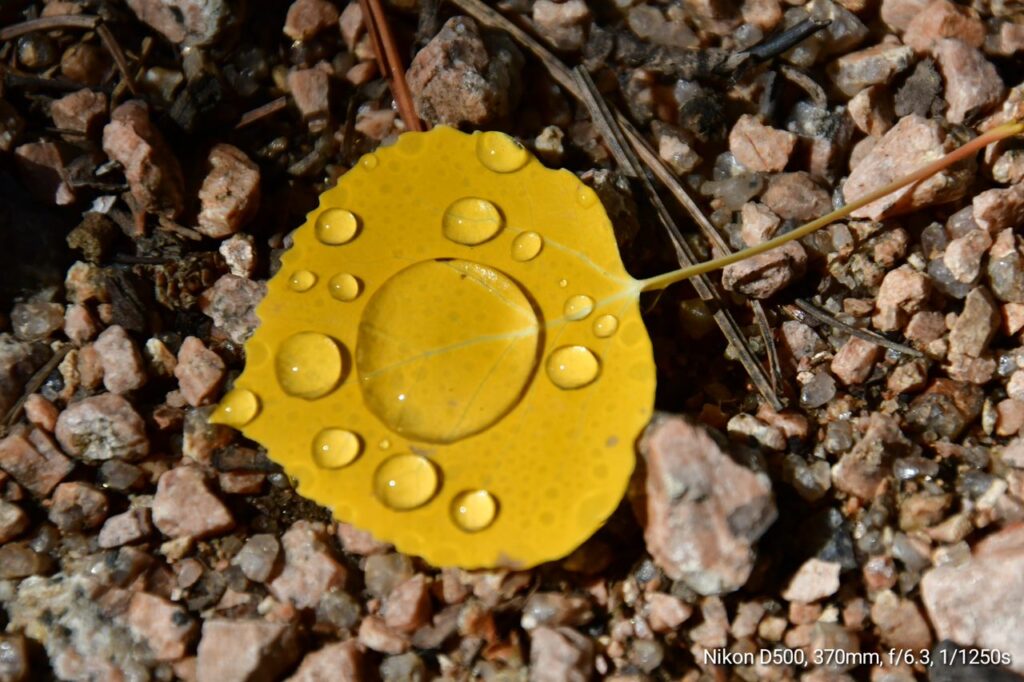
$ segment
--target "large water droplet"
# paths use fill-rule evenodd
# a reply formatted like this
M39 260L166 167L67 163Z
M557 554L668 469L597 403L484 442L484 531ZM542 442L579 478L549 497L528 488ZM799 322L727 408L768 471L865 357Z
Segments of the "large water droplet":
M492 524L497 514L497 501L487 490L470 490L456 495L452 502L451 513L453 520L458 527L467 532L476 532L484 529Z
M225 395L210 418L217 423L225 424L237 428L246 425L256 417L260 410L260 402L258 397L252 392L246 389L236 388Z
M347 243L355 237L359 226L357 217L350 211L339 208L331 208L320 213L315 224L315 232L318 239L323 243L329 245L339 245Z
M360 161L360 165L364 168L368 170L372 170L376 168L379 164L379 160L377 156L373 153L369 153L364 155Z
M305 292L311 289L315 284L317 280L317 275L308 270L298 270L291 275L288 282L290 288L295 291L300 292Z
M363 446L362 442L358 435L348 430L337 428L328 428L320 431L315 438L313 444L313 458L316 464L321 467L331 469L344 467L352 463L361 453Z
M561 347L553 351L549 356L546 363L546 372L551 381L561 389L578 389L591 383L598 377L600 370L600 364L593 352L584 346L575 345Z
M300 332L289 337L280 346L275 357L276 376L281 387L287 394L308 399L320 398L332 391L343 377L344 361L341 349L336 341L323 334L315 332Z
M529 161L530 156L528 151L515 139L501 132L492 131L479 134L476 149L478 158L484 166L495 172L506 173L517 171Z
M563 311L566 318L573 321L583 320L590 315L594 307L594 301L591 297L581 294L575 295L566 300Z
M359 280L351 274L345 273L340 273L333 276L328 283L328 288L331 296L339 301L348 302L355 300L360 295L362 287Z
M420 262L396 274L373 292L360 321L356 349L356 365L365 405L393 432L421 441L447 444L481 431L499 421L519 400L535 369L540 325L530 301L515 282L492 268L462 260Z
M487 200L473 197L466 197L453 202L446 210L442 219L443 234L449 239L457 243L467 245L476 245L484 242L494 237L503 226L503 218L495 205Z
M529 231L518 235L513 239L511 254L514 260L525 262L534 259L541 251L543 247L543 238L537 232Z
M594 335L600 338L606 338L614 335L618 328L619 322L616 316L610 314L606 314L598 317L594 322L593 327Z
M412 454L398 454L384 461L374 473L374 493L385 506L401 511L414 509L426 503L436 494L439 484L438 472L432 462L424 457Z

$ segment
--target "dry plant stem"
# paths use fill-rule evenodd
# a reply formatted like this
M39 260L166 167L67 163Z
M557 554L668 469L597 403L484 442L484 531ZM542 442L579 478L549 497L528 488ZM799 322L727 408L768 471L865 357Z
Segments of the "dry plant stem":
M13 425L20 416L24 405L28 397L39 389L53 371L57 367L72 348L72 344L65 344L57 350L54 354L28 381L21 396L9 410L0 423L0 437L6 435L7 429Z
M877 333L869 330L854 327L836 318L824 310L803 299L798 298L792 303L803 313L825 324L842 330L861 339L905 355L913 357L925 357L922 353L911 347L892 341ZM786 310L795 319L800 320L799 316L793 315L787 306Z
M60 16L44 17L26 21L0 29L0 41L8 41L26 34L38 31L69 29L93 30L101 23L101 18L93 15L62 15Z
M661 289L674 283L724 267L771 250L791 241L798 239L847 216L858 209L903 188L921 181L970 156L990 144L1024 132L1024 122L1011 122L997 127L971 141L937 160L906 176L834 211L785 234L753 247L709 261L643 280L642 287L644 291Z
M96 29L97 33L106 48L111 55L119 71L121 72L124 83L133 96L139 96L140 92L131 71L130 66L123 50L108 26L103 23L99 23Z
M383 9L379 0L358 0L363 13L363 20L369 34L376 57L382 73L387 80L401 117L408 131L422 131L426 128L416 113L411 92L405 79L404 67Z
M248 126L287 108L287 99L284 95L267 103L253 109L243 114L238 123L236 124L235 129L240 129Z

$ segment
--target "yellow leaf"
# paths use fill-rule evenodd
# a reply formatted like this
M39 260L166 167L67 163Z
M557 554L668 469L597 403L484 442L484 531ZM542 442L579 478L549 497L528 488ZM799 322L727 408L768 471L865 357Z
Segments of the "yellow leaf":
M236 426L259 443L298 481L299 492L332 510L335 516L436 565L527 567L566 555L591 535L619 505L634 466L635 440L652 413L656 367L637 303L642 284L629 276L622 265L609 219L595 194L570 172L546 169L512 139L500 133L464 134L447 127L411 134L365 158L321 198L321 204L298 231L258 311L261 325L246 346L247 366L213 418Z

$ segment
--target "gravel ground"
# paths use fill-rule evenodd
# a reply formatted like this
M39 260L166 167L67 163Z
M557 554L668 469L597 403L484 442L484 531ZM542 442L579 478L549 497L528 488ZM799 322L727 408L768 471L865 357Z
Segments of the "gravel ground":
M243 344L258 323L253 311L303 215L361 154L391 142L405 128L379 70L357 1L15 0L0 4L0 521L0 680L538 680L1015 680L1024 667L1024 144L1004 141L807 238L724 270L719 285L739 335L730 345L695 288L682 284L645 303L659 371L658 415L640 441L640 466L628 497L602 530L564 560L526 571L437 569L387 546L300 497L261 447L206 419L244 364ZM1015 2L928 0L658 0L508 0L492 6L570 67L581 64L652 145L678 188L693 195L717 240L733 249L760 243L920 167L986 130L1024 116L1024 13ZM596 189L613 219L627 266L638 276L670 270L672 249L643 193L630 185L584 106L543 67L539 51L500 29L472 1L394 0L385 6L419 115L427 124L503 130L518 137L548 165L572 169ZM664 194L692 249L704 259L713 251L669 193ZM762 382L743 370L744 353L760 368Z

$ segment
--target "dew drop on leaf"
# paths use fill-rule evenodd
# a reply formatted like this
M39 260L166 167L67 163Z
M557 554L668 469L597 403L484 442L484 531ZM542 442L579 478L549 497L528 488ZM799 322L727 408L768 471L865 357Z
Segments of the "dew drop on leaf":
M529 231L520 234L516 236L512 243L512 258L520 262L527 262L537 257L540 253L543 247L543 238L537 232Z
M329 245L341 245L349 242L355 237L359 225L358 220L352 212L338 207L321 212L316 220L315 227L317 238L323 243Z
M439 483L438 472L432 462L423 456L406 453L392 456L381 464L374 473L374 493L383 504L391 509L403 511L417 508L428 502L437 492Z
M605 314L596 318L593 325L593 329L595 336L602 338L606 338L614 335L618 328L618 318L610 314Z
M300 332L287 338L280 346L275 357L275 368L278 382L284 392L289 395L309 399L315 399L330 393L341 380L344 367L342 351L336 341L323 334L315 332Z
M350 302L356 299L361 292L362 288L358 279L349 273L340 273L333 276L328 283L328 289L332 297L343 302Z
M477 532L490 526L496 518L498 505L496 499L487 490L472 490L460 493L453 499L451 507L451 515L454 522L458 527L467 532Z
M600 363L592 351L583 345L557 347L549 356L546 363L546 371L548 376L557 387L569 390L578 389L588 385L597 379L600 372Z
M299 292L305 292L309 290L316 284L317 278L316 274L308 270L298 270L293 273L289 280L289 287L293 290Z
M498 173L508 173L516 171L523 167L530 159L530 154L517 140L503 133L491 131L482 133L478 137L476 150L480 162L487 168Z
M319 432L313 443L313 459L318 466L329 469L341 468L350 464L359 456L362 450L362 442L358 435L348 430L337 428L327 428Z
M563 310L566 318L572 321L576 321L584 319L590 315L594 307L594 300L587 295L579 294L571 297L566 300Z
M478 245L491 239L501 230L503 223L501 214L493 203L484 199L470 197L466 197L453 202L446 210L442 219L443 235L452 241L464 245Z
M246 425L256 417L260 410L259 398L251 391L241 388L236 388L225 395L211 417L212 421L238 428Z
M375 169L378 166L379 162L377 155L372 153L364 155L360 161L360 164L364 169L371 170Z

